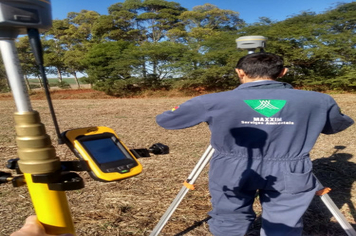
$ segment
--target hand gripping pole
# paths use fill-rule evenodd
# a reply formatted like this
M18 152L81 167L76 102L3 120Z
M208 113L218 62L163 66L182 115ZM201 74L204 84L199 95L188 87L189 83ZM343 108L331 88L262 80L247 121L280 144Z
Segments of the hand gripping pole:
M211 158L214 151L214 150L211 145L206 149L206 150L188 177L180 191L169 207L161 218L160 220L151 233L150 236L157 236L163 228L178 206L188 192L189 190L193 188L193 185L200 174L205 167L209 162Z
M214 152L214 150L210 144L206 150L186 181L185 180L184 185L174 200L161 218L160 220L151 233L150 236L157 236L163 228L178 206L188 191L189 189L193 189L193 185L196 180L204 168L210 160ZM332 200L327 194L330 189L327 191L321 191L316 193L327 207L347 234L349 236L356 236L356 231L349 223L344 216L337 207ZM317 180L321 186L322 186L319 180Z

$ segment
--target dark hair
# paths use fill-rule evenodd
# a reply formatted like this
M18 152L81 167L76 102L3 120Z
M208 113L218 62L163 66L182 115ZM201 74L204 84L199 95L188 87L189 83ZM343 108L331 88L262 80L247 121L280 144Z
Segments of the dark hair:
M253 78L261 77L262 78L276 79L282 71L284 67L283 62L283 58L277 55L269 53L262 52L260 53L255 53L249 54L241 58L237 63L236 68L238 69L242 69L248 77Z

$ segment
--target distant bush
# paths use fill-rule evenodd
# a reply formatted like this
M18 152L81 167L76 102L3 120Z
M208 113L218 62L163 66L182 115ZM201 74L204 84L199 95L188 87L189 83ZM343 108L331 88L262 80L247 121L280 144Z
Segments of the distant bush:
M99 81L92 87L96 90L102 91L106 93L108 95L119 97L131 97L139 94L142 90L140 86L140 82L138 79L134 78L129 78L131 79L119 80L111 80Z
M29 83L31 84L29 84L30 88L31 89L35 89L40 88L42 87L38 84Z
M80 79L79 77L79 82L82 84L88 84L92 85L98 80L92 77L81 77Z
M191 78L182 78L173 82L172 87L173 89L184 90L194 90L198 88L203 86L203 82L199 80Z
M62 81L60 82L51 83L50 86L53 87L58 87L62 89L67 89L71 88L70 84L69 83L65 81Z
M6 85L0 84L0 93L6 93L11 91L9 87L5 84Z

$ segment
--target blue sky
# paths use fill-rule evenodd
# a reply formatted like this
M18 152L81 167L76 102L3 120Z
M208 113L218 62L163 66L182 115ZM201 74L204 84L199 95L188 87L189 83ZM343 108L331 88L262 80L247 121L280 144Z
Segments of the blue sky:
M248 23L253 23L258 21L259 17L268 17L276 21L280 21L303 11L313 11L317 13L321 13L331 7L335 7L336 3L349 3L355 1L345 0L175 0L182 6L190 10L195 6L207 3L213 4L221 9L232 10L236 11L240 13L240 18L244 20ZM65 19L68 12L79 12L82 10L92 10L97 12L100 14L108 14L107 9L109 6L115 3L125 1L115 0L52 0L52 11L53 19Z

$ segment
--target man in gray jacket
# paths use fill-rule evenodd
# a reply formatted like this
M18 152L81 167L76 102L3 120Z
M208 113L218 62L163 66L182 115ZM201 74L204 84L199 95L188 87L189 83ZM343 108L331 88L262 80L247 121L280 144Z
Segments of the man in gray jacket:
M312 164L309 154L320 133L333 134L341 131L352 125L353 121L350 117L343 115L334 99L328 95L320 93L293 89L290 84L275 81L287 73L281 57L268 53L253 53L241 58L237 64L236 71L242 84L233 90L229 91L198 96L169 111L164 112L156 117L157 124L167 129L181 129L193 126L203 122L207 122L211 132L211 144L215 151L210 163L209 180L209 187L213 210L208 214L212 217L209 221L210 231L217 236L244 236L256 216L252 206L257 193L263 209L261 235L273 236L278 235L288 236L301 235L303 227L302 217L320 186L312 173Z

